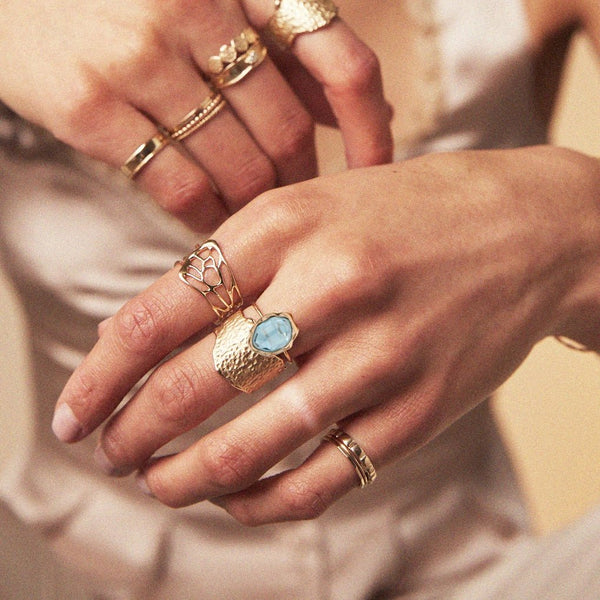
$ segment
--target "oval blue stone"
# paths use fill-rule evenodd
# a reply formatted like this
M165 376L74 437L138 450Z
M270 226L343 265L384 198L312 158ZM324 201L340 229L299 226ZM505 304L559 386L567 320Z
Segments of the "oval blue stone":
M252 346L259 351L273 354L277 354L286 348L292 342L294 330L289 318L282 315L272 315L257 324L252 335Z

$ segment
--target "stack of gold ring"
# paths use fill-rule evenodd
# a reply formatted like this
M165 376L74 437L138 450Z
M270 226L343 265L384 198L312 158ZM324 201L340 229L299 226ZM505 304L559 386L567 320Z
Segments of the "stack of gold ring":
M275 0L276 10L268 22L266 30L279 46L285 49L291 47L297 35L316 31L330 24L333 19L337 16L338 8L331 0Z
M215 88L221 89L239 82L243 78L253 69L262 63L268 50L262 43L258 35L252 28L248 27L228 43L221 46L218 55L211 56L208 61L208 75Z
M256 305L251 305L258 318L252 318L245 315L242 309L243 299L235 278L218 244L213 240L207 240L176 265L180 265L179 278L186 284L202 294L217 317L215 333L216 339L213 351L213 359L216 370L235 388L247 393L257 390L280 373L291 359L289 352L298 334L298 327L289 313L275 313L264 315Z
M374 482L377 476L376 471L371 460L360 446L349 434L338 428L333 428L324 436L323 441L332 442L344 456L350 460L358 476L361 489L362 488Z
M171 142L179 142L186 138L196 131L219 113L226 103L222 95L217 91L213 91L210 95L205 98L199 107L188 113L181 122L171 129L161 128L152 138L137 148L122 166L121 170L128 178L133 179L149 161L153 158Z

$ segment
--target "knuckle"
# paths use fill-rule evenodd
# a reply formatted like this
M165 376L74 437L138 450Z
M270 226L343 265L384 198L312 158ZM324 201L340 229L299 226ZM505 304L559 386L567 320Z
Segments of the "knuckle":
M181 425L188 425L195 421L198 405L197 399L199 391L202 387L203 378L196 366L191 363L166 366L159 370L151 380L153 395L156 399L156 411L160 422L165 422Z
M290 158L304 154L311 148L314 143L315 133L315 125L313 120L306 110L300 110L298 111L290 111L279 127L275 134L275 138L277 141L275 156L276 160L280 162Z
M334 84L334 87L339 90L346 90L355 94L362 94L371 91L380 79L381 70L379 60L376 54L367 45L361 44L345 55L347 59L343 61L337 74L337 80Z
M329 500L323 491L315 486L314 482L308 482L302 479L288 482L281 492L279 505L283 513L289 518L296 520L310 520L315 519L323 514L330 504Z
M238 167L235 178L230 179L229 185L232 186L229 193L230 197L240 204L245 204L260 194L275 187L276 185L276 173L274 167L265 155L257 153L253 155Z
M102 141L98 139L104 127L103 122L106 118L105 107L108 101L109 92L100 79L91 73L87 73L75 78L70 88L69 93L64 95L62 106L56 111L57 119L53 133L58 139L84 153L95 154Z
M114 426L109 426L102 432L102 447L107 456L110 457L111 463L114 467L113 475L125 474L128 466L136 464L136 457L130 454L129 449L131 441L130 437L123 435L118 427Z
M211 440L205 448L203 464L209 484L216 489L225 492L235 491L241 489L251 483L254 464L253 455L248 445L225 439Z
M179 170L170 174L165 173L160 182L161 190L159 202L163 209L176 217L184 217L194 210L198 210L204 199L212 195L211 185L209 181L206 177L190 174L184 174Z
M289 186L264 193L254 200L251 205L256 215L256 222L261 224L263 236L278 239L281 245L294 238L298 235L313 228L318 217L317 213L314 209L313 199L310 193L306 193L302 188L305 184Z
M126 349L135 353L144 353L149 349L160 344L164 335L163 329L160 325L165 310L161 302L155 297L137 297L129 302L124 309L118 312L114 318L115 329L118 338Z

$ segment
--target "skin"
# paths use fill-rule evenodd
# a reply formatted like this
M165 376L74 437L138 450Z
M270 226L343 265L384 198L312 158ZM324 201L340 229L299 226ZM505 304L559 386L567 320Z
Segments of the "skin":
M196 331L205 333L214 316L206 301L179 281L174 268L101 326L99 341L70 379L57 405L55 432L65 442L77 441L105 422L97 454L98 462L109 474L122 475L140 469L140 487L167 505L176 507L210 499L247 525L316 517L357 483L352 467L331 444L321 445L300 467L266 479L258 479L274 464L336 421L360 442L384 478L386 464L417 449L494 391L518 366L537 342L549 335L566 335L600 352L600 162L578 153L548 146L513 150L473 151L432 155L396 164L354 170L265 192L221 225L214 235L224 250L247 303L257 301L263 312L290 311L301 330L292 352L300 367L297 373L235 419L208 434L178 455L149 460L165 443L198 424L237 393L215 370L212 361L213 334L202 336L176 356L161 363L129 404L113 416L116 406L139 379ZM528 3L534 43L541 49L552 36L576 22L598 35L597 2Z
M250 24L258 29L264 27L273 9L271 0L220 0L152 2L148 0L85 2L66 0L24 4L19 0L6 0L0 21L0 98L22 116L42 126L73 147L116 168L125 162L136 147L156 133L157 123L171 129L211 92L202 75L209 57ZM239 83L224 90L228 108L179 146L167 147L142 170L135 181L163 207L196 230L209 231L258 194L269 189L314 177L317 172L314 139L314 121L338 124L344 138L349 167L378 164L391 159L390 109L383 96L381 76L376 56L339 18L329 27L294 43L294 59L286 66L287 80L270 57ZM343 56L343 69L338 68L338 56ZM23 38L36 43L22 44ZM272 50L273 59L281 54Z

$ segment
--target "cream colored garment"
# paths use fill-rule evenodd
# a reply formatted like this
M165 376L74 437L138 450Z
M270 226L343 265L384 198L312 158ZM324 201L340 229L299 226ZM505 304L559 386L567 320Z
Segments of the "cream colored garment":
M30 323L36 416L36 440L25 456L18 457L0 482L0 495L22 519L41 530L61 556L79 570L83 578L107 597L122 598L343 600L390 597L450 588L488 566L524 535L526 520L514 479L486 405L479 408L419 453L381 471L376 486L349 494L317 521L246 529L208 502L176 512L142 496L129 479L110 480L98 472L91 459L96 436L72 447L61 445L52 437L49 426L54 402L67 377L96 339L96 324L157 278L195 243L198 238L161 212L122 177L81 157L52 157L50 152L19 154L15 145L0 157L0 231L4 258L22 299ZM518 0L443 0L427 4L384 0L364 11L364 2L339 2L352 24L357 9L367 21L356 23L379 52L397 114L397 158L430 151L476 147L510 147L545 141L532 109L532 75L524 17ZM234 401L207 424L187 436L188 442L221 420L229 418L257 399L245 396ZM418 17L427 14L432 21L426 30L405 17L408 4ZM334 158L328 160L325 139L322 154L326 171L342 167ZM417 65L433 69L431 81L419 77ZM308 449L301 449L287 464L299 461Z

